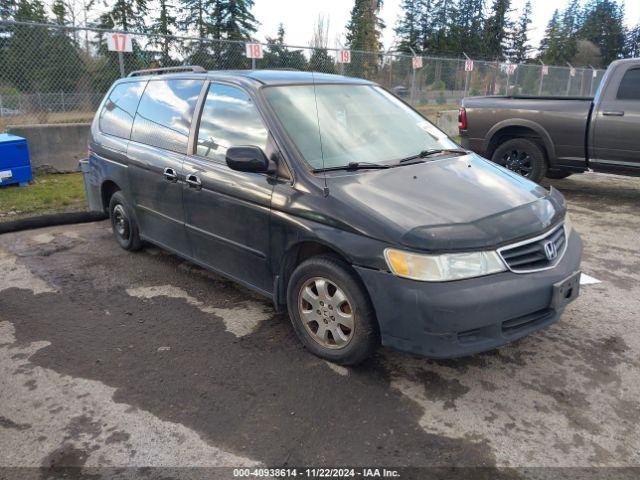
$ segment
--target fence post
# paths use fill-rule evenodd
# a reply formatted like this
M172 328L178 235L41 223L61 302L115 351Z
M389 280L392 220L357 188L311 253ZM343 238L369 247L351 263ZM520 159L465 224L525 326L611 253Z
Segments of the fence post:
M542 66L541 70L539 86L538 96L542 96L542 92L544 76L545 64L541 61L543 60L539 60Z
M65 110L65 107L64 92L62 91L60 92L61 104L61 109L64 113Z
M0 96L0 117L3 117L4 113L2 112L4 111L3 104L3 99L1 93Z
M411 101L410 103L413 107L415 104L415 90L416 72L416 68L414 68L413 63L413 59L412 57L411 64L412 73L411 84L410 99ZM413 55L413 57L417 56L413 48L409 47Z
M123 78L125 77L125 73L124 60L123 52L119 51L118 52L118 58L120 74L120 77Z
M568 61L567 64L570 68L568 71L568 80L567 85L566 96L569 96L571 85L571 80L572 78L571 73L571 69L573 69L573 67Z
M470 71L466 71L466 61L465 64L465 80L464 93L464 97L467 97L468 93L469 80L470 76ZM469 56L464 52L462 52L466 59L470 61L471 60Z
M596 72L595 68L591 65L588 66L592 69L591 70L590 91L589 96L593 96L594 95L593 92L594 80L596 76ZM1 102L0 104L1 106Z

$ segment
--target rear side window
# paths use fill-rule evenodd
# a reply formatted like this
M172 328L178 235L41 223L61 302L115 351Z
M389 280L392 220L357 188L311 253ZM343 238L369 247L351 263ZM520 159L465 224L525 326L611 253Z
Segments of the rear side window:
M633 69L629 69L624 75L621 81L617 94L617 99L636 100L640 100L640 68L635 68Z
M137 106L145 87L146 82L137 81L133 82L120 83L113 88L105 102L99 118L99 128L101 132L123 138L129 139L134 118Z
M148 84L140 101L133 125L131 140L172 151L180 153L186 153L190 126L196 103L203 84L202 80L151 80Z
M240 89L229 86L211 83L203 109L197 139L197 154L223 162L228 148L234 146L256 146L265 149L267 142L268 132L251 98Z

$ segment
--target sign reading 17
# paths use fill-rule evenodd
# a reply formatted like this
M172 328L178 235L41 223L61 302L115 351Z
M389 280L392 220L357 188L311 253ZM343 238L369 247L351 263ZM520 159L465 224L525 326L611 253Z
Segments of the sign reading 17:
M124 52L132 52L132 40L130 35L123 33L118 33L116 32L107 34L107 43L109 51Z

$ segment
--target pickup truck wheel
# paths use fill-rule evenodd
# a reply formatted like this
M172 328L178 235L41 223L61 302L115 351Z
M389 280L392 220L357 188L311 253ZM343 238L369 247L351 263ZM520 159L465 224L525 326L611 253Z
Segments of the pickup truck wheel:
M529 140L521 138L509 140L499 145L492 157L492 161L501 165L513 171L526 178L539 183L545 175L547 169L547 165L545 155L541 148L535 143Z
M137 224L131 213L131 209L125 199L124 195L119 191L113 194L109 203L109 213L113 232L119 245L124 249L130 251L134 251L139 250L142 246L142 242L139 236L139 232Z
M293 273L289 282L287 292L288 311L296 334L305 347L316 355L329 361L345 365L357 364L372 354L379 344L379 335L374 311L366 291L350 267L338 257L330 255L323 255L308 259L299 265Z

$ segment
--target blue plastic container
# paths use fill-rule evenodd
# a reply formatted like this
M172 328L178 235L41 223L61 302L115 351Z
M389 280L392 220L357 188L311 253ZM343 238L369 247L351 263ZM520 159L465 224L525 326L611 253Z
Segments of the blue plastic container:
M1 133L0 136L0 186L19 183L22 187L26 185L32 180L32 174L28 149L26 139L11 134Z

